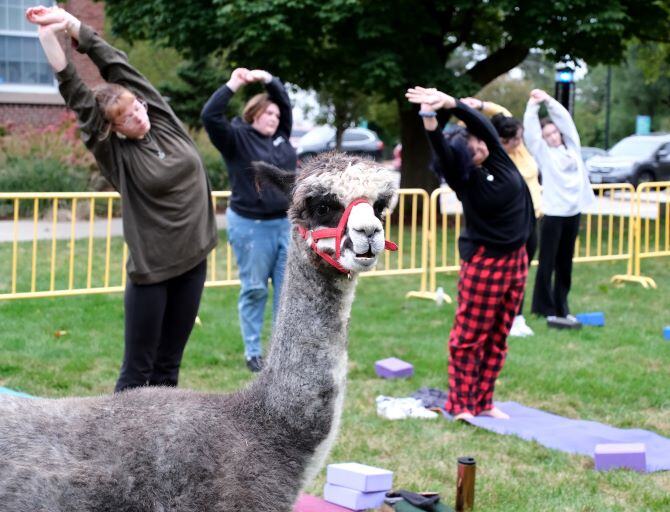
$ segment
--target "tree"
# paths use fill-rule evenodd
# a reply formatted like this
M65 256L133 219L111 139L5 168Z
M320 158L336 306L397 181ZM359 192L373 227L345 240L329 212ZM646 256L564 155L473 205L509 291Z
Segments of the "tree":
M636 115L649 115L652 119L652 129L657 132L670 129L670 100L667 95L670 88L670 76L662 66L668 66L656 58L663 53L663 45L633 41L626 52L624 62L616 66L612 66L611 99L610 145L635 132ZM575 115L575 119L583 144L604 147L605 143L605 97L607 66L601 65L590 68L584 80L578 82ZM652 51L655 46L658 51Z
M284 79L303 87L336 92L340 99L359 94L376 94L398 105L403 149L403 185L430 188L436 184L425 170L429 159L427 141L415 108L408 105L403 96L407 87L419 84L432 85L456 95L470 94L523 61L531 48L538 48L556 59L580 58L593 63L618 61L624 53L626 39L636 35L647 40L665 40L670 13L669 0L557 0L553 2L538 2L534 0L388 0L384 2L366 2L355 0L195 0L189 2L173 2L165 0L107 0L106 6L114 31L129 39L149 39L177 49L187 58L195 60L211 55L222 55L230 67L241 65L267 68ZM476 61L456 67L449 63L459 49L474 49Z

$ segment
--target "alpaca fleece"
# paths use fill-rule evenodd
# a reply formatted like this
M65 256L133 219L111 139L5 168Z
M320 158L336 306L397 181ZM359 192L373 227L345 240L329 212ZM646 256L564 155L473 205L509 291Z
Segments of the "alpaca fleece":
M169 388L141 388L113 395L86 398L36 399L0 396L0 512L290 512L301 488L319 471L336 436L344 400L347 362L347 328L355 289L357 268L369 268L365 257L356 255L369 250L376 257L383 249L384 234L380 214L393 193L392 177L373 162L338 154L328 154L309 163L291 186L293 200L289 212L293 222L309 230L324 224L336 226L349 198L366 197L374 207L359 208L343 238L341 264L350 265L352 279L325 264L293 230L279 310L264 371L247 388L231 394L209 394ZM284 176L279 169L267 170L277 180Z

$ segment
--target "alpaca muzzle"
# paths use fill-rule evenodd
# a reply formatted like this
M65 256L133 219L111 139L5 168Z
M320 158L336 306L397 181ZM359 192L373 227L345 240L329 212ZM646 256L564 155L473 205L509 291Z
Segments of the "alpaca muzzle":
M325 261L342 273L349 275L351 271L343 267L339 262L341 254L341 242L347 228L347 224L352 210L356 205L363 203L370 204L368 200L364 198L359 198L352 201L345 210L336 228L323 228L315 230L308 230L301 226L297 226L298 232L305 241L311 239L311 249ZM318 248L317 244L319 240L333 238L335 242L335 255L334 257ZM388 240L384 240L384 250L397 251L398 245ZM370 248L367 253L359 256L368 257L375 257Z

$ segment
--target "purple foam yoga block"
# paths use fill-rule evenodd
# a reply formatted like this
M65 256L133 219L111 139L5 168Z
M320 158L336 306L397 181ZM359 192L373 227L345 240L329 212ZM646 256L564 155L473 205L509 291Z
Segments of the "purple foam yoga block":
M413 365L394 357L392 357L375 362L375 371L378 376L384 378L395 378L408 377L413 375Z
M610 443L606 444L596 444L594 455L596 470L607 470L621 468L631 469L640 472L646 472L646 449L644 443Z
M329 503L322 499L317 497L305 494L301 494L293 507L293 512L350 512L350 509Z
M575 315L578 320L584 325L599 326L605 326L605 316L603 312L588 312L586 313L580 313Z
M670 326L665 326L663 330L663 335L665 340L670 340Z
M383 469L357 463L339 463L327 465L327 472L326 481L332 484L349 488L355 490L365 492L386 491L392 489L393 472Z
M385 499L386 491L364 493L360 491L328 483L325 483L323 495L326 501L332 503L357 511L378 507L382 505Z

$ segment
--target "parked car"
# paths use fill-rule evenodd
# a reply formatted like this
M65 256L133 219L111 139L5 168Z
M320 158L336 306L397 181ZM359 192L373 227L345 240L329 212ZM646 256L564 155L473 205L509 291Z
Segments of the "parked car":
M612 147L606 155L592 157L585 163L591 183L611 183L628 182L636 186L640 183L652 181L661 181L670 179L670 134L659 133L647 135L635 135L624 138Z
M292 127L294 128L291 131L289 143L296 149L299 145L300 139L309 131L308 129Z
M384 144L375 132L366 128L354 127L345 129L342 139L342 150L352 154L372 156L376 160L381 159ZM300 140L296 150L298 155L299 160L305 160L318 154L335 148L336 143L335 140L336 131L334 127L327 125L323 125L314 128L305 134Z
M595 147L591 147L585 146L587 147L581 147L581 152L582 160L586 163L587 160L594 156L602 156L607 155L607 151L601 148Z

